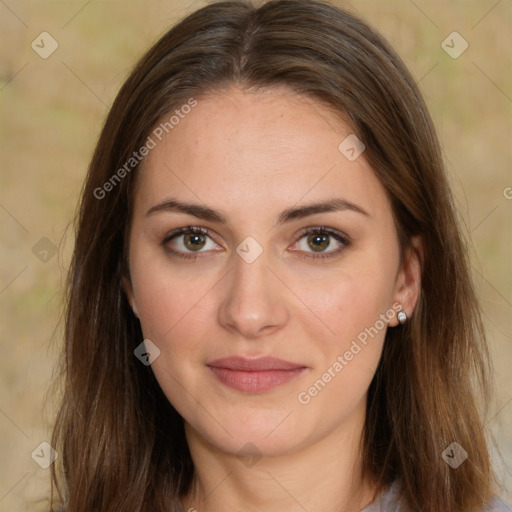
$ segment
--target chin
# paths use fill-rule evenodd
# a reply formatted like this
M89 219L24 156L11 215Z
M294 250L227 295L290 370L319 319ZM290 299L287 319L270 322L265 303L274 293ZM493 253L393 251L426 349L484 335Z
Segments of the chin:
M207 421L187 421L187 436L192 435L198 436L221 451L242 457L249 456L279 456L293 451L308 438L303 427L299 432L295 424L290 420L294 413L290 414L291 410L285 412L279 411L246 411L241 415L232 414L228 420L226 416L217 418L219 425L209 417Z

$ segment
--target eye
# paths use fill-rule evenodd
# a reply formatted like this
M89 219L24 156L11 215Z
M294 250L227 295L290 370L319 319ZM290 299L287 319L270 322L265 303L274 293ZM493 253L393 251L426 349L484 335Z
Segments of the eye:
M328 258L338 255L350 245L348 237L337 231L323 227L308 228L303 231L299 240L294 245L291 250L303 252L305 258Z
M324 227L311 227L302 231L299 239L290 250L303 253L303 257L316 259L334 257L350 246L349 238L345 235L337 231ZM200 253L206 252L219 249L219 245L212 240L207 229L193 226L189 226L177 229L165 236L161 243L165 250L173 255L184 258L196 259Z
M166 250L178 256L186 258L196 258L197 253L205 252L210 250L214 250L219 247L211 238L207 229L191 226L180 228L171 232L161 241Z

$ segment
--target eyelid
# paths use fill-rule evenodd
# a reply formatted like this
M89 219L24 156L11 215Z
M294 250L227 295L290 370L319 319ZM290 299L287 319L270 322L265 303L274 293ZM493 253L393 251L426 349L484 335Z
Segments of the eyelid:
M307 227L301 229L298 234L298 238L302 238L304 236L309 234L320 233L328 234L332 236L342 242L350 243L351 241L350 237L344 233L340 231L333 228L326 226L315 225Z
M305 236L317 233L327 234L332 237L340 243L341 247L337 249L323 252L303 251L294 250L293 252L302 252L304 258L314 260L332 258L336 257L349 248L351 247L352 241L350 237L344 233L333 228L315 225L301 229L298 234L295 244L296 244Z
M205 235L217 245L220 245L212 238L210 229L197 226L189 226L191 225L175 229L165 235L161 242L161 244L165 251L173 255L186 259L190 259L194 260L211 251L182 251L171 248L168 244L173 239L188 233L199 233Z
M184 227L174 229L165 235L162 241L163 245L167 243L174 238L183 234L190 233L190 232L203 234L211 238L210 233L212 232L207 228L197 226L193 226L189 225Z

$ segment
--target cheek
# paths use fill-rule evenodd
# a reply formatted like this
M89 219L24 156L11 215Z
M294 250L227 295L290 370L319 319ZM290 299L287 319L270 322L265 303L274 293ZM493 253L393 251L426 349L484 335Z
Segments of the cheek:
M356 278L338 281L336 286L326 290L316 301L317 311L332 332L320 339L316 338L315 349L322 355L316 361L310 376L297 393L296 400L312 417L322 417L325 424L335 424L345 421L358 407L365 396L379 362L387 329L387 322L380 317L389 311L388 296L388 289L385 285L378 291L375 286L375 281L372 277L373 287L368 287L368 283Z
M205 308L207 304L204 287L204 279L197 279L197 282L184 279L164 266L150 265L139 267L133 266L140 270L134 272L133 284L144 338L149 339L159 347L160 355L151 365L155 376L168 399L181 414L190 409L189 396L185 390L195 391L199 367L202 363L201 357L208 330L205 323L206 316L211 318L211 312L207 312ZM198 392L193 391L193 396L201 396Z
M149 339L159 347L160 354L151 366L157 380L168 399L182 415L190 410L190 396L201 397L201 379L205 376L200 372L204 364L205 352L212 335L212 323L216 317L214 308L215 286L217 279L205 272L178 272L164 258L141 251L139 255L134 252L131 264L133 289L136 299L144 339Z
M393 292L392 272L386 273L381 270L371 271L369 266L363 266L328 277L316 282L316 286L312 289L309 285L304 289L296 294L307 297L307 303L322 321L325 327L326 339L336 348L341 348L367 329L377 324L377 328L382 330L381 315L385 315L391 307Z
M134 252L130 265L133 289L141 323L145 337L162 341L170 337L173 332L179 328L181 323L190 316L197 316L201 309L201 303L204 296L214 284L208 282L207 274L187 272L186 278L176 271L163 256L141 250L140 253Z
M318 328L318 322L310 323L303 319L303 329L307 331L309 339L314 341L320 356L316 361L313 373L309 382L313 385L317 382L316 389L312 389L313 395L321 390L324 397L316 402L327 406L328 400L334 400L338 403L344 402L350 410L349 402L354 403L361 399L373 377L379 361L387 329L387 322L396 312L392 309L393 285L393 271L386 271L386 266L359 258L350 268L317 282L317 286L300 291L308 298L308 304L326 326L323 336L315 336L315 327ZM323 387L330 389L324 393Z

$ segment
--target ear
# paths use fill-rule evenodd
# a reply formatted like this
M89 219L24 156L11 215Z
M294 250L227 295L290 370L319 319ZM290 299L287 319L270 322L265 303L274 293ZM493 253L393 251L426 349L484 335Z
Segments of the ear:
M410 318L415 308L421 288L421 279L424 257L423 241L420 235L411 238L410 245L405 252L401 267L397 276L394 293L394 303L398 303L401 307L397 312L401 310L405 312L408 318ZM391 327L398 325L398 320L396 315L388 322Z
M123 276L122 279L122 286L135 316L139 319L139 315L138 311L133 292L131 281L127 276Z

